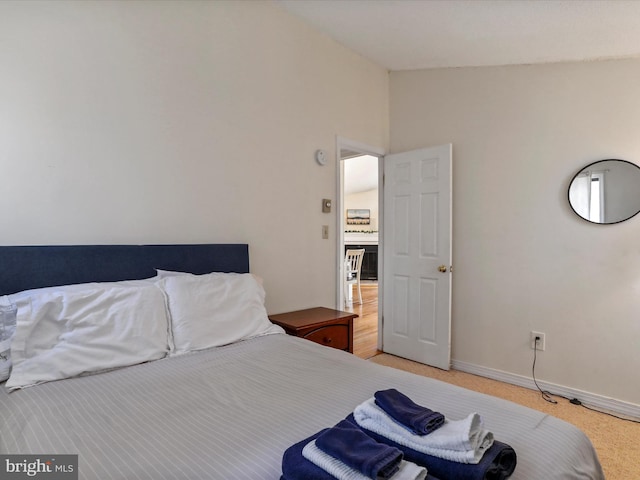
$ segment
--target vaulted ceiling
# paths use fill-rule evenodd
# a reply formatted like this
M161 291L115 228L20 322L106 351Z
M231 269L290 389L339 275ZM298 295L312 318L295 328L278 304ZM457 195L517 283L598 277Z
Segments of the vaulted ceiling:
M390 70L405 70L429 68L543 63L570 61L586 61L640 56L640 1L636 0L274 0L281 6L350 49Z

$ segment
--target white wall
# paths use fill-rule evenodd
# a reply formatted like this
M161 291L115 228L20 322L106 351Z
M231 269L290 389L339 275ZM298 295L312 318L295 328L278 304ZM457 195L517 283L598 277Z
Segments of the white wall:
M386 149L388 142L388 72L347 50L269 2L29 1L0 1L0 204L2 208L0 244L249 242L252 271L265 278L268 310L272 313L310 306L335 306L335 214L321 214L321 198L336 198L336 134ZM320 147L330 155L329 166L318 167L312 155ZM330 240L321 239L321 224L332 225Z
M445 143L453 143L453 302L452 355L455 360L524 376L531 375L532 351L529 347L529 331L534 330L546 333L546 351L540 353L536 370L538 379L640 405L638 374L640 361L640 217L612 226L593 225L577 217L568 205L567 188L574 174L588 163L604 158L621 158L640 164L640 59L601 62L505 67L443 69L391 73L391 152L396 152Z

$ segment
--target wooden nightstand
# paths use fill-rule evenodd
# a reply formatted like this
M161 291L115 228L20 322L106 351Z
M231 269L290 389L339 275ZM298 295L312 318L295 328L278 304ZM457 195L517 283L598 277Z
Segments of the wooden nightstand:
M287 334L307 339L319 344L353 353L353 320L359 316L352 313L321 307L313 308L268 316L270 320L284 329Z

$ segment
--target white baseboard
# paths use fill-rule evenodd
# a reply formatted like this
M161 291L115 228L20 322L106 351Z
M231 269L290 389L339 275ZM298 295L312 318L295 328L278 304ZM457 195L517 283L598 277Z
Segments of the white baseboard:
M607 397L600 395L542 381L537 379L537 383L542 389L565 397L578 399L586 406L624 416L635 418L640 418L640 405L635 404ZM464 372L535 390L537 389L532 378L456 360L452 360L452 368Z

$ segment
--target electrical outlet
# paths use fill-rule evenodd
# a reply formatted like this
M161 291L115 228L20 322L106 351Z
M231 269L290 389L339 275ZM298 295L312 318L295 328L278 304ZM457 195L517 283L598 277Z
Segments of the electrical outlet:
M537 342L537 350L540 351L544 351L545 349L545 334L540 332L531 331L530 334L530 343L531 349L536 349L536 337L540 338Z

